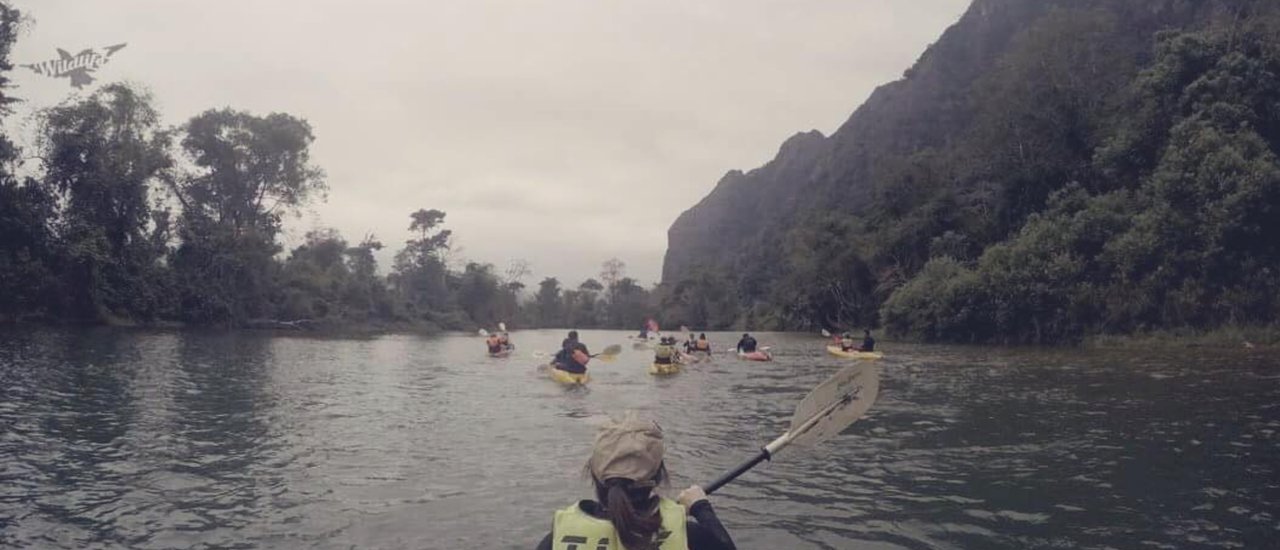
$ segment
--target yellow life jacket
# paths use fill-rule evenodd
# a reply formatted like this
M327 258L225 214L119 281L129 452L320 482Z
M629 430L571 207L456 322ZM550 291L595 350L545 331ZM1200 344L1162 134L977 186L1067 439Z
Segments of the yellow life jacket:
M606 519L595 518L582 511L577 503L555 512L552 535L552 550L626 550L619 541L612 523ZM688 550L686 526L686 514L684 508L676 502L663 498L659 501L659 511L662 521L662 527L658 535L660 550Z
M655 359L670 360L674 355L675 349L672 345L660 345L655 348Z

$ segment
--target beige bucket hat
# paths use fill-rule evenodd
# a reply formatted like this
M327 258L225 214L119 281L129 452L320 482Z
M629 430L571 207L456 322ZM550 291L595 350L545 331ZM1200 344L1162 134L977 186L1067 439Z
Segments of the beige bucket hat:
M638 482L652 480L661 468L665 450L662 430L655 422L642 420L634 413L629 413L621 420L612 420L601 427L596 437L592 455L588 462L588 468L596 480L603 482L610 479L621 478Z

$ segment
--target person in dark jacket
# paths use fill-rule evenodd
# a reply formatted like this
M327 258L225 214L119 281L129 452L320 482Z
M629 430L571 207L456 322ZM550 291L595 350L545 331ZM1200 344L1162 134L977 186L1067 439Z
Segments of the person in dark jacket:
M752 353L756 351L758 344L756 340L745 332L737 345L737 351L740 353Z
M872 337L869 328L864 331L864 339L861 345L858 349L858 351L866 352L870 352L874 351L875 345L875 341Z
M587 371L586 365L590 358L590 353L587 347L579 341L578 331L570 331L567 338L562 341L562 347L552 361L554 368L576 374L581 374Z

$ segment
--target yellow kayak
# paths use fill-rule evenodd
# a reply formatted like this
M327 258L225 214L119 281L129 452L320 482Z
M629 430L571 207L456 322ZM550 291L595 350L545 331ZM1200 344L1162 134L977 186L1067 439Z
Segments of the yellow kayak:
M677 363L666 364L652 363L649 369L649 374L654 375L671 375L679 373L681 368L681 365Z
M839 357L851 359L873 360L883 358L883 353L876 351L871 352L851 351L844 351L838 346L827 346L827 351L832 355Z
M587 384L590 380L589 373L575 374L556 368L553 366L547 366L551 379L561 384L568 386L578 386Z

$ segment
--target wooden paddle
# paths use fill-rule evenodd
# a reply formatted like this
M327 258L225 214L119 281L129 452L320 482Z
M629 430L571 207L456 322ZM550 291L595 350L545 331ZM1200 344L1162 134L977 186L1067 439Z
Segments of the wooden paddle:
M811 447L838 434L867 412L877 397L879 384L877 367L863 364L846 367L819 385L803 399L795 409L789 430L765 446L754 456L702 487L707 494L712 493L763 461L770 460L783 449L793 444L805 447Z

